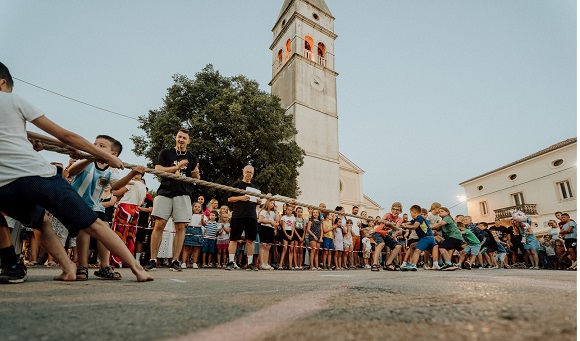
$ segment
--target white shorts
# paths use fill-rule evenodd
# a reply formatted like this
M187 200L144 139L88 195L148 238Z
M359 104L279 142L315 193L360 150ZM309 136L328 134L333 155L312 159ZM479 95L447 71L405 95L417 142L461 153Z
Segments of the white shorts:
M155 197L151 216L166 220L172 217L175 223L189 223L192 216L192 212L191 199L189 195L178 196L171 198L159 195Z

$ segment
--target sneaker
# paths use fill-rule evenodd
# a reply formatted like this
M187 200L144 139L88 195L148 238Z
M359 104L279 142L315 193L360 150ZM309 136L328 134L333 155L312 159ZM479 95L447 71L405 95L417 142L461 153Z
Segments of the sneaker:
M413 264L409 264L407 265L409 270L412 271L416 271L418 270L416 265ZM402 268L401 269L402 271Z
M227 266L226 264L225 270L236 270L241 268L234 262L228 262Z
M273 270L274 268L268 264L262 264L260 267L260 269L265 270Z
M170 268L172 271L181 272L182 270L182 268L179 261L178 260L173 260L170 266Z
M192 266L193 269L198 269L199 267L197 263L193 263Z
M254 270L252 271L258 271L259 269L255 266L253 265L255 264L249 264L246 269L246 270L250 271Z
M456 269L456 267L452 265L448 264L444 264L446 265L442 266L440 270L443 271L455 271Z
M471 270L471 268L472 270L471 265L469 261L464 261L462 265L464 269Z
M186 263L182 263L181 266L182 269L187 269L187 267Z
M434 263L433 264L433 270L441 270L441 266L436 262Z
M403 264L400 268L400 271L411 271L411 268L410 264L406 264L404 266Z
M0 273L0 284L16 284L25 282L27 279L27 269L21 258L14 266L7 269L2 269Z
M154 260L150 260L148 264L145 266L145 270L148 271L156 270L156 261Z

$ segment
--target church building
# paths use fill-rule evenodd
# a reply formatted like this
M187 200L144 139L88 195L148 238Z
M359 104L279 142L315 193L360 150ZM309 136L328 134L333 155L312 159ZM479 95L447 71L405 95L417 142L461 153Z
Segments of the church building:
M334 42L337 36L334 32L334 18L324 0L285 0L280 13L273 28L273 41L270 47L273 56L272 63L272 79L270 83L272 93L280 98L282 107L286 109L286 113L292 115L297 132L296 141L305 151L304 164L299 170L298 182L301 193L299 201L312 204L325 203L329 209L341 204L350 214L352 205L359 206L361 212L365 210L372 216L379 215L382 208L362 193L362 176L365 172L338 151L338 118L337 97Z

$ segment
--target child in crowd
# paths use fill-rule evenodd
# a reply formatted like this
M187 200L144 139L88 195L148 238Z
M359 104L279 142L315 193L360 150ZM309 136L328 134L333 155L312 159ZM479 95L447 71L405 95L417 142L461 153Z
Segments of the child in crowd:
M463 222L456 222L457 225L461 233L466 244L460 254L459 264L461 264L463 269L472 270L472 265L475 261L478 253L480 252L481 246L479 239L467 228ZM469 257L469 259L466 258Z
M327 213L322 223L322 228L323 236L322 240L323 258L323 270L331 270L332 254L332 250L334 250L334 230L337 225L333 224L334 214L332 213Z
M217 267L225 268L228 261L228 250L229 242L230 224L229 219L230 221L229 215L224 214L224 215L220 214L220 223L222 228L218 234L217 241Z
M307 232L310 237L310 257L309 262L310 266L310 270L320 270L317 266L319 263L319 251L322 241L322 223L320 220L320 211L317 209L313 209L312 212L311 217L307 225Z
M407 264L401 267L401 271L417 271L417 264L422 252L431 250L436 245L433 233L426 218L427 212L423 215L421 207L418 205L413 205L410 209L410 214L413 220L409 223L403 223L402 227L406 229L410 229L414 230L419 240L414 245L414 250L411 258Z
M293 207L287 204L284 216L282 216L281 221L281 232L283 235L283 244L281 256L280 261L280 268L283 268L286 253L288 253L289 262L288 263L288 269L293 269L293 262L294 248L288 251L288 247L292 240L293 236L295 232L295 225L296 219L293 213Z
M305 227L305 220L303 216L303 207L297 207L295 212L296 214L295 229L292 241L292 245L294 246L294 256L296 265L298 270L303 270L302 263L303 265L303 253L304 249L303 249L305 233L304 229Z
M370 269L371 268L370 261L371 248L370 237L371 235L369 231L364 231L360 233L362 233L364 237L363 238L361 242L362 242L362 252L364 264L364 268L366 269Z
M544 247L546 252L547 264L547 269L553 270L557 268L557 260L555 251L554 246L554 242L552 239L552 235L548 234L546 234L543 239L541 243Z
M141 181L143 174L138 172L128 184L113 192L114 196L120 198L114 213L112 228L123 241L131 253L135 254L135 244L137 232L137 225L140 213L139 206L143 204L147 193L146 185ZM111 253L111 264L116 267L122 267L122 260L117 256Z
M333 269L342 270L343 266L342 262L344 247L344 232L345 226L342 225L342 217L337 217L334 221L334 240L333 240L335 248L334 255L334 264Z
M268 199L260 211L258 215L259 228L258 230L261 241L259 259L260 257L260 269L265 270L273 270L274 268L270 265L269 260L270 249L275 240L276 230L278 223L278 217L276 211L276 205L275 201Z
M218 234L221 230L221 223L217 222L218 212L214 210L210 212L209 219L205 226L202 251L202 267L205 268L212 267L211 258L215 252L216 240Z
M71 185L102 220L106 220L105 210L100 201L104 189L110 184L112 190L117 190L128 184L134 176L145 172L145 166L140 166L132 170L120 180L116 169L111 169L107 163L102 162L91 159L87 159L75 163L68 170L68 175L74 177ZM77 248L79 253L77 273L77 280L88 280L88 264L90 237L85 232L81 231L77 237ZM95 276L106 279L117 280L121 279L120 273L114 271L110 264L110 251L99 242L97 246L99 250L100 265L100 269L94 272ZM115 156L119 156L122 151L122 146L120 142L110 136L104 135L100 135L96 137L94 145L99 148Z
M350 269L356 269L353 262L354 261L353 252L353 238L354 234L352 229L353 227L353 219L347 219L346 224L343 243L344 250L343 255L343 265L345 269L349 269L348 265L346 264L350 264ZM348 259L348 263L347 262Z
M181 267L185 269L192 256L192 264L193 269L198 269L198 265L201 251L203 244L203 232L202 227L206 225L206 219L202 212L202 205L198 202L194 202L192 206L192 217L190 222L186 229L184 243L184 247L182 253L182 260Z
M449 209L445 207L441 207L439 210L439 214L442 219L443 220L430 228L434 229L441 230L444 239L442 243L439 244L439 251L444 262L444 265L439 269L445 271L453 271L457 269L451 262L451 257L453 254L454 250L461 250L463 243L463 237L454 220L451 218ZM434 269L435 267L435 257L434 259Z
M371 271L379 271L379 258L384 247L386 246L390 248L391 252L385 264L384 269L390 271L396 271L400 270L400 266L392 264L394 260L399 254L402 247L395 239L387 234L391 231L395 231L395 235L399 233L399 229L404 220L399 215L402 211L402 203L396 202L392 204L391 212L386 214L383 218L387 223L382 223L375 227L372 237L376 244L375 250L373 254L373 263L371 266Z

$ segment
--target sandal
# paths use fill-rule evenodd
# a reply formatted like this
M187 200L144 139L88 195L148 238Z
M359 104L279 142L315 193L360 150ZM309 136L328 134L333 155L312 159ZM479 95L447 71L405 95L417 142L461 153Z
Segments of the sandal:
M371 271L380 271L379 266L377 264L373 264L371 267Z
M396 265L390 264L389 264L385 266L387 271L397 271L397 270L395 266Z
M121 280L122 278L121 274L119 272L115 272L113 268L110 266L108 266L103 269L98 270L94 272L94 275L101 278L111 280Z
M86 267L79 267L81 268L77 268L76 275L76 281L87 281L88 279L88 268Z
M395 267L395 271L400 271L401 269L400 265L397 265L396 263Z

